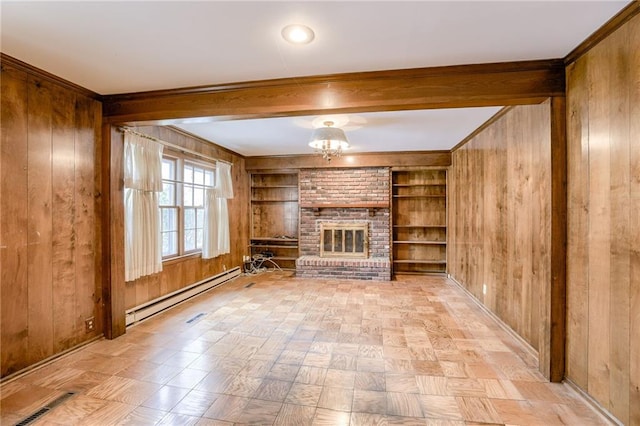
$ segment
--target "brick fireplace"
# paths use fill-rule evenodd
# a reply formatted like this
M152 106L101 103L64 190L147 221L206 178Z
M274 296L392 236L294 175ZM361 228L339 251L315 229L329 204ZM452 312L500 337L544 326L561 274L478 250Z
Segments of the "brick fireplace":
M320 257L339 257L362 258L368 258L368 245L369 237L367 221L344 222L323 222L320 222Z
M300 233L299 244L301 257L296 260L296 271L298 276L310 278L336 278L378 280L391 280L390 243L390 168L361 168L359 169L303 169L299 173ZM328 228L356 229L359 225L363 230L366 241L366 253L351 253L337 254L331 249L331 254L321 258L321 248L327 248L329 245L347 247L349 243L341 239L360 238L360 234L337 233L327 234L324 230ZM330 244L327 238L331 238Z

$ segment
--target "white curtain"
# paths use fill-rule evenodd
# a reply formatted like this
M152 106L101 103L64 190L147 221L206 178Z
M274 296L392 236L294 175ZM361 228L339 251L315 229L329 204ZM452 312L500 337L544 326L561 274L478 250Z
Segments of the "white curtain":
M216 189L218 189L218 198L230 199L234 198L232 183L231 170L231 164L217 161L216 164Z
M162 191L162 158L163 146L149 139L133 134L125 133L124 156L125 256L125 281L131 281L142 276L148 275L162 271L162 254L159 200L159 195Z
M227 200L234 197L232 185L231 170L231 165L223 162L216 162L215 188L209 188L205 191L204 226L204 233L202 255L204 259L212 258L230 252L230 233Z

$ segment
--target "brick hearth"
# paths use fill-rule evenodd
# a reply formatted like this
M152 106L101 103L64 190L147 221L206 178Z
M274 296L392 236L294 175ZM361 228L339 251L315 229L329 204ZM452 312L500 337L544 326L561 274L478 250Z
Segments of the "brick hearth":
M298 276L308 278L336 278L390 281L391 277L391 265L388 259L375 258L365 259L343 258L322 258L318 256L301 256L296 261L296 270Z

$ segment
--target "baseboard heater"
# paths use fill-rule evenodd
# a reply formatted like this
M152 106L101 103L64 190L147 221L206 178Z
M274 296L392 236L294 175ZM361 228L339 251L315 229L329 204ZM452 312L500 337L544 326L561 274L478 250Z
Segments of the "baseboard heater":
M210 277L181 289L142 304L126 311L126 326L133 324L159 312L169 308L187 299L224 283L242 274L239 266Z

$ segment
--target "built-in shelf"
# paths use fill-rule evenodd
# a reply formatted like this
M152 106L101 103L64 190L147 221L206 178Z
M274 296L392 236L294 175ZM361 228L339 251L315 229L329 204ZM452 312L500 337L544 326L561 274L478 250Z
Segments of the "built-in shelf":
M252 225L249 249L251 256L262 255L271 262L264 262L261 266L274 268L273 262L283 269L294 268L299 251L298 244L298 224L299 220L298 197L298 174L283 172L266 172L251 174L251 221ZM279 236L290 236L296 238L283 238Z
M446 180L446 169L422 169L418 170L392 170L392 211L393 233L393 270L395 274L418 274L441 273L446 272L446 223Z

